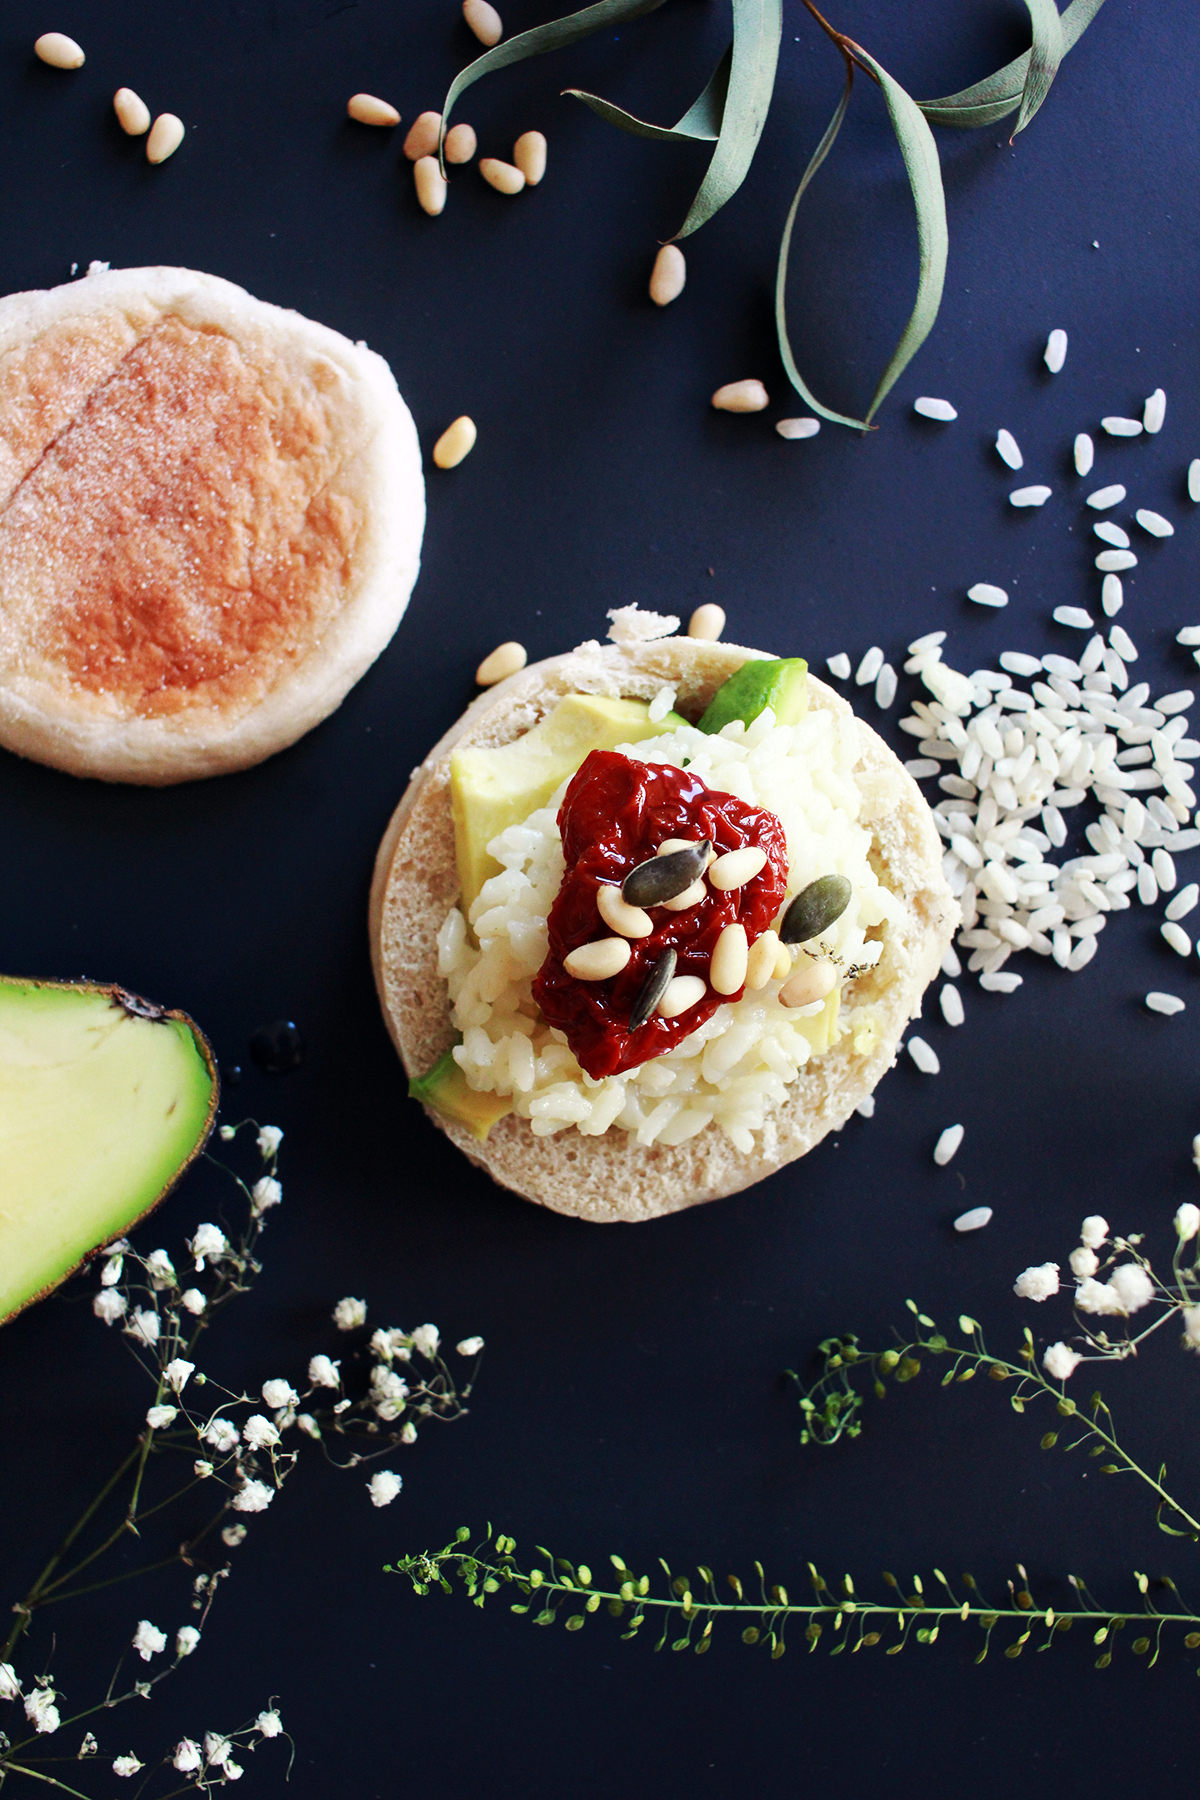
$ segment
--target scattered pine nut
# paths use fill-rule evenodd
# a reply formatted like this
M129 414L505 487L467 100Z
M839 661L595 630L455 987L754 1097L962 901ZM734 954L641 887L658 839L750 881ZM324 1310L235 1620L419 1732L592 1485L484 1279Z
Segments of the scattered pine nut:
M791 1008L803 1007L825 999L832 990L836 982L836 972L831 961L823 958L812 961L793 975L780 990L779 999L784 1006Z
M474 129L467 124L461 123L450 128L445 138L443 147L445 162L456 165L468 163L474 156L477 148L477 138Z
M726 622L726 615L723 608L714 603L705 603L696 609L690 617L687 635L693 639L714 642L721 638Z
M686 280L686 263L684 255L677 244L664 244L659 250L654 263L649 285L649 296L656 305L663 307L676 299L683 290Z
M544 177L547 163L547 140L540 131L526 131L516 141L513 152L513 163L524 175L528 186L538 185Z
M151 125L151 114L144 101L131 89L123 87L116 91L113 101L114 111L122 128L128 135L137 136L145 134Z
M610 979L622 971L629 962L631 951L627 940L620 937L609 937L579 947L564 958L563 969L577 980L594 981Z
M408 131L403 146L404 155L414 162L437 151L441 127L441 113L427 111L420 114Z
M482 158L478 165L481 176L496 190L507 195L516 195L526 186L526 177L519 168L495 158Z
M653 930L653 922L649 914L643 908L631 905L624 901L619 887L601 885L597 891L597 909L603 922L615 933L623 937L637 939L649 936Z
M706 985L700 978L691 976L675 976L669 984L656 1010L659 1016L665 1019L675 1018L697 1004L706 996Z
M146 145L147 160L154 164L160 164L174 154L182 143L185 133L185 128L182 122L175 114L165 113L158 116L151 127Z
M710 959L709 980L714 990L721 995L731 995L739 991L746 983L748 967L748 945L745 927L738 922L724 928L718 938Z
M41 34L35 42L34 51L37 57L50 66L65 70L71 70L81 67L85 60L84 50L72 39L59 31Z
M480 42L489 48L499 42L503 34L502 20L497 10L486 0L463 0L462 12L465 22Z
M442 173L436 155L428 154L420 157L414 164L414 182L418 203L429 216L437 216L443 211L446 201L448 185Z
M761 381L754 379L745 379L721 386L712 396L711 404L715 409L738 413L749 413L764 410L769 404L769 397Z
M527 650L517 641L509 641L500 645L483 660L476 671L476 684L482 686L491 686L524 668L527 662Z
M714 888L720 891L731 891L741 887L761 873L767 862L767 853L759 847L748 846L720 855L709 867L708 878Z
M436 466L442 469L450 469L457 466L470 452L475 444L477 436L476 426L469 416L463 414L449 426L438 439L433 451L433 459Z
M790 441L807 439L818 434L820 430L820 421L814 417L800 417L777 420L775 428L779 436Z
M771 929L761 935L750 948L747 962L746 987L752 991L761 990L773 976L777 955L781 946L777 934Z
M391 104L373 95L359 93L352 96L346 105L349 118L365 125L383 127L393 127L401 123L401 115Z

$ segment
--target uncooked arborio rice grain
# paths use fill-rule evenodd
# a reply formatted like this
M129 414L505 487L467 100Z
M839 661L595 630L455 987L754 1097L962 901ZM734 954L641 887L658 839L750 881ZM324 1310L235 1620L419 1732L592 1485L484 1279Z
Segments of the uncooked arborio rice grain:
M937 397L921 396L914 401L913 410L923 417L942 422L950 422L957 418L957 410L947 401Z
M1003 462L1011 469L1015 471L1022 469L1024 459L1014 436L1007 429L1001 428L997 435L995 447Z
M836 654L827 659L827 668L835 678L844 680L850 676L852 664L849 657L845 652Z
M954 1028L964 1024L965 1013L961 996L956 988L947 982L942 986L939 996L940 1007L946 1023Z
M933 1161L939 1166L946 1166L960 1148L964 1135L964 1127L960 1122L944 1129L937 1139L933 1154ZM978 1228L975 1224L967 1224L962 1222L974 1215L964 1213L956 1223L956 1229L963 1231ZM986 1211L990 1219L990 1209L975 1209ZM987 1223L982 1218L978 1224Z
M982 1206L965 1211L954 1222L954 1228L957 1232L966 1233L986 1227L993 1217L993 1208ZM959 1126L951 1129L961 1129Z
M1145 995L1145 1003L1148 1009L1165 1016L1173 1016L1185 1010L1185 1002L1177 996L1162 991L1151 991Z
M932 1048L922 1037L914 1036L908 1040L907 1047L912 1060L921 1072L927 1074L937 1074L940 1070L940 1062Z
M884 664L884 651L878 646L872 646L862 658L855 675L855 683L860 686L865 686L875 682Z

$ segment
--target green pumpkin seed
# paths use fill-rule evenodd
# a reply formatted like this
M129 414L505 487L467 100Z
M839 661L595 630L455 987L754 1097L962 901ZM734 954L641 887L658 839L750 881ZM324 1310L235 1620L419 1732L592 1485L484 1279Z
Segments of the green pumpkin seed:
M845 876L832 874L818 878L797 894L788 907L779 929L779 936L785 944L807 943L829 929L844 913L852 896L851 884Z
M655 962L638 995L630 1014L629 1029L634 1032L649 1020L660 1002L674 976L677 963L677 954L674 948L668 948Z
M630 905L644 908L663 904L685 892L707 869L712 844L707 838L701 842L662 856L655 856L636 866L624 880L621 897Z

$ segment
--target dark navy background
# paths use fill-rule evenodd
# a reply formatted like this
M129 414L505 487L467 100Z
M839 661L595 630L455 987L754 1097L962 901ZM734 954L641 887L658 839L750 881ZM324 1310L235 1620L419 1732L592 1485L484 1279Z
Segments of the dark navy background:
M800 1449L793 1389L780 1377L832 1329L884 1342L910 1294L942 1322L972 1311L998 1346L1065 1333L1070 1309L1016 1302L1011 1281L1026 1263L1067 1259L1083 1213L1098 1210L1169 1259L1173 1207L1199 1195L1192 1165L1200 982L1157 938L1161 909L1115 915L1083 975L1018 958L1026 984L1010 999L964 984L966 1027L924 1022L944 1072L922 1078L905 1059L879 1089L877 1112L751 1193L636 1229L587 1227L495 1190L410 1105L371 990L365 911L374 848L411 769L469 698L480 655L513 635L537 658L604 631L608 606L727 607L730 638L815 661L948 628L947 660L968 671L1010 647L1071 653L1083 640L1048 621L1054 604L1099 604L1085 492L1115 478L1179 526L1168 544L1143 539L1122 615L1156 694L1197 675L1173 633L1200 618L1200 527L1182 486L1200 442L1194 7L1108 0L1029 132L941 133L952 239L943 317L866 440L826 426L814 442L784 444L771 421L795 412L775 351L770 306L779 231L795 182L838 97L840 60L805 12L789 0L776 101L749 181L687 248L688 289L661 314L644 296L655 245L681 219L704 158L617 135L559 90L583 84L661 121L677 118L706 79L727 30L720 4L681 0L605 39L484 82L458 109L494 155L532 126L550 139L545 184L510 201L461 170L439 221L417 211L400 137L475 49L452 0L123 0L12 1L0 26L0 289L48 287L91 259L205 268L367 341L390 360L427 449L460 411L478 421L478 448L453 474L430 469L423 572L398 637L334 717L290 751L243 775L159 792L102 787L0 756L0 962L13 973L108 978L194 1013L225 1061L248 1064L225 1109L283 1125L285 1206L270 1218L265 1277L204 1354L231 1383L301 1373L341 1293L365 1294L373 1320L488 1339L473 1416L403 1452L404 1496L376 1513L357 1476L303 1470L241 1549L198 1656L146 1707L100 1720L104 1759L248 1719L275 1693L298 1746L290 1793L310 1797L813 1794L1077 1794L1095 1786L1180 1794L1195 1762L1196 1661L1174 1639L1153 1672L1122 1647L1106 1673L1080 1630L1043 1656L973 1667L974 1627L894 1659L752 1654L727 1627L703 1662L624 1643L603 1613L572 1638L439 1596L419 1601L382 1564L489 1521L576 1559L768 1571L799 1591L806 1558L875 1590L879 1571L972 1570L994 1596L1023 1559L1040 1603L1063 1605L1076 1571L1112 1606L1133 1604L1135 1567L1196 1590L1194 1547L1159 1535L1143 1495L1036 1447L1042 1423L1015 1417L990 1383L939 1394L934 1376L870 1409L864 1438L831 1452ZM119 1339L60 1297L0 1334L0 1593L19 1595L146 1405ZM793 253L793 342L819 394L861 411L912 302L916 243L904 176L877 94L862 79L842 141L804 204ZM1008 0L843 0L834 17L918 96L951 92L1022 49L1024 9ZM77 1705L103 1681L138 1617L186 1622L186 1578L174 1572L42 1618L33 1640ZM1197 1366L1158 1339L1136 1365L1103 1376L1132 1448L1195 1495ZM156 171L115 126L109 97L123 83L188 124L182 151ZM1164 386L1167 428L1133 445L1103 440L1086 484L1070 473L1071 438ZM309 1051L299 1072L273 1080L248 1066L250 1033L281 1014L300 1023ZM1042 513L1014 514L992 440L1006 424L1055 495ZM201 1171L138 1237L172 1247L221 1201L215 1176ZM729 418L707 408L716 385L752 374L767 382L770 414ZM29 46L47 26L73 32L89 54L77 75L38 66ZM401 107L400 134L349 125L343 104L363 88ZM268 1746L246 1771L255 1792L282 1794L283 1752ZM909 410L920 392L952 398L959 422L932 427ZM1051 326L1071 334L1066 370L1052 381L1039 359ZM948 1170L930 1161L938 1131L961 1119L967 1139ZM1190 1010L1166 1021L1140 1005L1152 986L1180 992ZM983 1202L996 1210L986 1232L956 1239L951 1218ZM979 578L1011 590L999 615L963 601ZM531 0L505 0L509 33L545 15Z

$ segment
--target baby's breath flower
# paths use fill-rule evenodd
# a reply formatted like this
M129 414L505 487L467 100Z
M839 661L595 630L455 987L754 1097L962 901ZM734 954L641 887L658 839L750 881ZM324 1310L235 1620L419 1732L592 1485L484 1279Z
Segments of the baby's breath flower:
M1071 1349L1064 1342L1060 1341L1048 1347L1043 1358L1044 1367L1053 1379L1064 1382L1072 1375L1082 1359L1080 1355Z
M332 1315L337 1328L342 1331L350 1331L365 1324L367 1313L366 1301L347 1296L337 1302Z
M287 1381L281 1378L272 1378L263 1383L261 1391L265 1403L274 1410L288 1407L296 1403L298 1399L297 1393Z
M201 1459L194 1462L194 1472L198 1479L206 1479L211 1477L214 1472L214 1465L209 1461Z
M206 1762L211 1766L221 1767L227 1762L232 1750L232 1746L228 1738L216 1733L209 1732L205 1734L204 1749Z
M99 1749L98 1741L93 1733L89 1730L83 1738L77 1757L81 1759L95 1755Z
M219 1129L219 1136L222 1141L227 1142L234 1140L237 1134L237 1127L228 1124L224 1124Z
M218 1416L212 1420L203 1434L203 1440L220 1454L226 1454L233 1450L239 1441L240 1435L237 1427L232 1421Z
M177 1656L186 1657L193 1653L200 1641L201 1633L195 1626L188 1625L180 1628L176 1635L175 1648Z
M1182 1241L1189 1241L1196 1236L1200 1226L1200 1209L1194 1203L1184 1202L1177 1210L1174 1220L1176 1232Z
M261 1415L253 1415L243 1423L242 1434L245 1442L254 1450L271 1448L279 1443L279 1432L271 1422Z
M431 1361L437 1356L440 1339L438 1328L430 1323L416 1327L411 1335L413 1345L422 1356Z
M123 1270L123 1256L119 1254L109 1255L101 1272L100 1280L103 1287L113 1287L120 1281Z
M160 1335L161 1325L157 1312L147 1309L137 1308L125 1328L126 1334L149 1348L153 1348L157 1343Z
M21 1692L20 1683L16 1675L13 1665L9 1663L0 1663L0 1700L10 1701L18 1697Z
M378 1508L391 1504L401 1491L402 1479L399 1475L387 1470L376 1471L366 1485L373 1505Z
M272 1125L265 1125L260 1128L257 1138L257 1146L260 1154L264 1160L268 1160L276 1155L284 1136L282 1129Z
M152 1430L158 1430L165 1429L171 1425L177 1416L178 1409L169 1405L154 1405L149 1408L146 1415L146 1421Z
M400 1439L403 1444L410 1445L417 1440L417 1430L414 1424L410 1421L403 1426L400 1435Z
M410 1340L408 1334L397 1328L379 1328L372 1335L371 1348L377 1357L388 1362L397 1359L407 1361L411 1359Z
M1085 1312L1104 1315L1120 1313L1124 1310L1116 1289L1109 1283L1102 1283L1087 1277L1076 1288L1075 1305Z
M1096 1250L1106 1241L1109 1230L1108 1223L1101 1215L1090 1215L1084 1219L1081 1230L1081 1242L1089 1249Z
M103 1287L93 1298L93 1313L110 1326L123 1317L127 1310L127 1300L125 1295L113 1289Z
M132 1647L138 1651L143 1661L147 1662L156 1654L160 1653L165 1649L167 1641L166 1633L155 1627L150 1621L144 1619L139 1622L132 1640Z
M1185 1329L1185 1333L1182 1341L1185 1348L1200 1350L1200 1305L1193 1305L1182 1308L1182 1317Z
M301 1413L296 1416L296 1422L298 1428L313 1439L319 1439L322 1435L320 1426L317 1420L311 1413Z
M195 1260L196 1271L202 1271L206 1265L206 1260L219 1258L228 1251L228 1242L224 1233L212 1223L200 1223L192 1239L188 1241L188 1246Z
M180 1303L191 1314L198 1315L204 1311L207 1303L206 1297L201 1290L191 1287L182 1294Z
M480 1353L484 1346L484 1339L478 1335L461 1340L456 1346L456 1352L465 1357L471 1357Z
M176 1285L176 1273L171 1259L166 1250L161 1248L154 1251L146 1258L145 1267L153 1287L158 1291Z
M180 1393L195 1369L195 1364L182 1358L176 1358L167 1364L164 1373L165 1380L176 1393Z
M232 1503L234 1510L249 1513L256 1513L264 1511L269 1507L275 1496L275 1490L260 1480L250 1478L234 1497Z
M245 1539L247 1535L247 1527L239 1522L223 1528L221 1535L223 1542L230 1548L238 1547Z
M118 1777L130 1778L137 1774L144 1766L134 1754L130 1753L116 1758L112 1765L113 1771Z
M280 1714L276 1709L262 1711L255 1722L257 1728L264 1738L273 1738L279 1736L283 1729Z
M1143 1267L1135 1263L1127 1263L1114 1268L1109 1279L1109 1285L1117 1292L1123 1312L1130 1314L1141 1309L1154 1298L1154 1282Z
M252 1211L256 1218L282 1201L282 1188L280 1182L272 1177L262 1177L251 1188Z
M1069 1261L1072 1272L1079 1280L1095 1274L1099 1266L1099 1260L1094 1251L1084 1246L1080 1246L1071 1253Z
M1039 1266L1032 1266L1023 1271L1014 1284L1014 1294L1041 1303L1059 1292L1059 1265L1055 1263L1046 1263Z
M1200 1171L1200 1133L1193 1138L1192 1146L1193 1156L1193 1161L1198 1171Z
M201 1754L199 1746L195 1741L184 1738L176 1747L172 1761L175 1769L184 1774L194 1773L201 1767Z
M395 1420L403 1410L403 1405L409 1393L408 1385L398 1374L383 1364L377 1364L371 1370L371 1401L377 1416L384 1420Z
M235 1781L240 1780L244 1772L243 1767L230 1758L225 1761L223 1768L223 1774L228 1781Z
M26 1696L24 1706L25 1714L39 1734L51 1734L59 1728L61 1721L59 1711L54 1703L56 1698L53 1687L39 1685Z
M310 1359L308 1367L308 1378L311 1386L335 1389L340 1386L340 1361L335 1361L325 1355L316 1355Z

